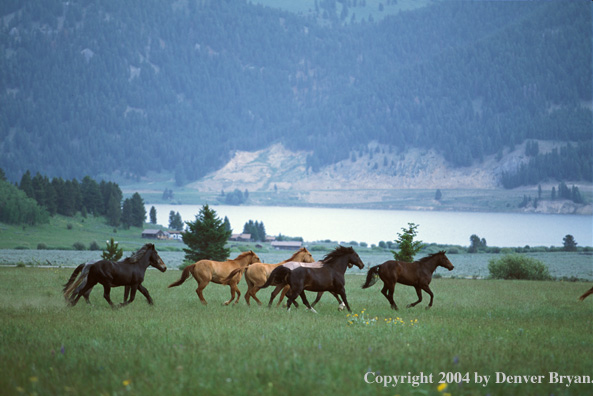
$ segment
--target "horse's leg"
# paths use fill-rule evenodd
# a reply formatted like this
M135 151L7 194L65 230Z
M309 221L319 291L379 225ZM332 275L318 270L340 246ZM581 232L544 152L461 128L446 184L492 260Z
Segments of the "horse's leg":
M138 289L146 298L150 306L154 304L152 299L147 289L141 284L139 286L138 284Z
M345 305L338 294L332 291L331 294L335 297L339 304L338 310L341 311L345 308Z
M109 304L112 307L114 307L112 300L110 298L110 291L111 287L105 284L104 286L103 284L104 289L104 293L103 295L105 299Z
M237 293L237 297L235 301L235 303L236 305L239 301L241 293L239 287L238 289L237 283L230 283L229 285L231 289L231 299L224 304L225 305L229 305L235 298L235 293Z
M283 287L281 296L277 304L277 308L281 303L284 297L290 291L290 287L291 286L287 285ZM292 303L296 306L294 307L298 307L298 302L296 301L296 297L297 297L296 295ZM283 286L278 286L278 288L281 287Z
M75 306L80 298L84 296L87 300L88 302L88 294L89 296L92 289L97 283L98 282L92 282L87 280L87 282L83 288L77 293L75 297L71 299L69 305L71 306Z
M247 294L250 294L253 299L257 302L257 304L261 306L262 304L262 302L256 297L256 293L261 289L259 287L254 285L251 289Z
M386 298L390 304L391 308L395 310L399 310L398 309L397 305L393 299L395 285L394 284L391 288L385 283L384 282L384 286L381 291L381 292Z
M430 288L429 289L429 285L426 285L421 288L430 295L430 300L429 304L426 308L426 309L430 309L432 307L433 303L434 295Z
M311 307L315 307L315 306L320 300L324 292L318 292L317 295L316 299L314 301L311 305Z
M124 291L124 299L123 301L125 304L128 300L130 292L130 286L128 285L126 285Z
M205 299L203 295L203 289L208 285L209 281L205 281L201 282L198 281L198 287L196 290L196 292L200 300L203 305L207 305L207 301Z
M308 301L304 289L300 294L300 296L302 300L305 305L311 312L316 313L318 312L312 307ZM322 295L322 292L321 293Z
M413 307L422 301L422 290L420 286L414 286L418 297L418 300L415 302L407 305L407 308L409 308Z
M282 290L283 286L276 286L276 287L272 293L271 294L269 303L269 307L273 306L272 305L272 303L277 294Z
M90 298L89 300L91 290L90 290L86 292L83 297L85 298L86 303L90 305L91 304L90 302Z
M348 311L348 312L352 312L350 307L347 301L346 295L344 287L342 287L337 293L340 295Z
M119 305L121 306L125 306L133 302L135 298L136 292L139 285L134 284L130 286L130 298L128 301L124 301L124 302Z

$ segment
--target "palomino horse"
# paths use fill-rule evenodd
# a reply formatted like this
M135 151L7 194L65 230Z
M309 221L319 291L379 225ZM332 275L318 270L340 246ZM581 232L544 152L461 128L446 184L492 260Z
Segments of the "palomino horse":
M101 260L85 266L84 264L78 267L74 272L64 288L64 295L69 302L73 307L83 295L88 303L88 296L93 287L98 283L102 284L104 288L104 297L111 306L113 306L110 296L110 291L111 287L125 286L130 288L130 299L128 302L126 297L121 305L126 305L134 301L136 291L139 290L147 299L149 304L153 305L153 301L147 289L142 285L147 267L152 266L158 269L162 272L166 272L166 266L158 254L153 244L146 244L133 255L119 262L114 262L107 260ZM81 266L85 267L85 271L80 275L78 281L74 282L76 278L77 271L80 272Z
M588 296L592 294L593 294L593 287L590 289L581 296L579 298L580 301L582 301Z
M426 309L428 309L432 306L434 296L429 286L432 279L432 275L438 266L442 266L450 271L455 268L446 256L444 250L411 263L391 260L387 261L382 264L370 268L367 274L366 282L362 286L363 290L375 284L377 280L377 276L384 282L384 286L381 292L387 299L391 305L392 309L397 310L398 308L393 298L394 290L396 283L412 286L416 289L418 300L408 305L408 308L415 306L422 301L422 289L430 295L430 302Z
M255 263L247 267L239 268L236 269L231 272L228 277L223 280L222 284L227 284L239 273L244 271L245 280L248 286L248 290L245 294L245 300L248 306L249 305L251 296L260 306L263 303L256 297L256 293L260 290L261 286L265 283L273 269L288 262L311 263L315 261L309 251L304 247L294 253L289 259L288 259L276 264Z
M221 262L209 260L201 260L184 268L180 279L168 286L169 288L181 285L188 278L191 273L199 285L196 291L202 304L207 305L207 303L203 296L203 289L211 282L224 285L223 281L234 269L242 269L254 263L261 263L258 256L252 251L242 253L234 259ZM235 304L238 303L241 293L237 285L243 274L239 273L227 283L230 287L231 291L231 298L223 304L228 306L235 298L235 293L237 293Z
M300 267L291 270L283 266L280 266L273 270L265 284L261 287L264 288L274 283L284 282L290 286L290 290L287 295L288 299L287 307L289 311L293 303L299 295L303 302L311 311L316 312L309 303L304 292L306 290L311 291L322 292L329 291L340 295L349 312L352 312L347 301L345 290L345 279L344 275L348 266L355 265L362 269L364 265L361 259L352 247L348 247L338 246L335 250L331 252L321 261L322 265L318 268Z

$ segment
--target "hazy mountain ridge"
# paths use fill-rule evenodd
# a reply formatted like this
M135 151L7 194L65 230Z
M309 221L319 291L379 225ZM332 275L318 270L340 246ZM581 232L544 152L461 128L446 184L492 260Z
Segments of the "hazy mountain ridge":
M306 172L318 172L348 160L351 153L365 149L370 142L403 150L426 150L442 156L453 169L467 167L530 139L541 141L571 141L591 152L591 2L436 2L421 9L384 18L380 23L351 24L347 26L318 26L314 20L240 1L136 1L99 4L81 0L68 2L33 0L23 3L8 0L0 6L0 103L0 165L11 180L18 180L27 168L50 176L75 177L103 175L119 172L137 177L149 171L173 171L186 181L195 181L225 165L234 151L259 151L276 142L295 152L308 152L305 161ZM592 155L579 160L579 177L590 180Z

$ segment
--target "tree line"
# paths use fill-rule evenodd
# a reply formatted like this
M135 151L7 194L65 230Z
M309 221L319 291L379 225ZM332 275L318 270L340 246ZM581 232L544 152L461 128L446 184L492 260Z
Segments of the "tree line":
M121 189L116 183L103 181L98 182L86 175L80 182L76 179L66 180L59 177L50 178L37 172L34 177L29 170L22 175L18 188L28 198L34 200L49 216L60 215L71 217L79 213L84 217L89 215L105 217L109 225L116 227L122 225L127 228L132 227L143 227L146 215L146 211L142 197L137 192L124 200Z

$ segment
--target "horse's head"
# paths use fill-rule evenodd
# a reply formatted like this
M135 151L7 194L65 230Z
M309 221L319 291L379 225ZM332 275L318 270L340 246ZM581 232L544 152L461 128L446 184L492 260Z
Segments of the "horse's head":
M250 258L248 262L248 266L249 265L256 263L261 263L260 259L255 252L251 251L247 252L250 254Z
M166 272L167 268L165 264L159 255L155 247L151 244L152 245L150 251L150 265L156 268L162 272Z
M442 252L439 252L440 257L439 266L441 266L449 270L450 271L454 269L454 267L450 261L445 254L445 251L440 251Z
M348 267L351 268L355 265L360 269L364 269L364 264L359 256L354 250L353 248L349 248L353 250L349 257L349 262Z
M311 263L315 262L315 261L311 253L304 247L303 247L293 255L289 261L302 262L307 263Z

